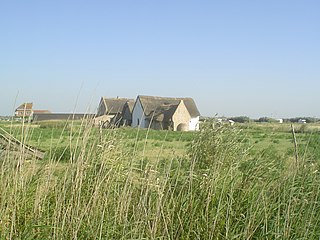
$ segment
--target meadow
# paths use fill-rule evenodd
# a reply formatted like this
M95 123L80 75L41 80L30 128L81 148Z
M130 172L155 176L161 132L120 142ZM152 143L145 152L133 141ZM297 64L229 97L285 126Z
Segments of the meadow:
M10 133L23 142L47 152L45 158L41 160L28 157L22 149L16 153L4 149L0 150L0 239L7 239L320 239L319 221L320 217L319 202L320 179L319 170L320 148L320 124L295 124L296 150L294 144L292 130L290 124L265 124L251 123L232 126L204 123L200 132L177 132L127 128L101 129L94 127L87 121L69 121L65 122L15 123L11 122L0 122L0 127Z

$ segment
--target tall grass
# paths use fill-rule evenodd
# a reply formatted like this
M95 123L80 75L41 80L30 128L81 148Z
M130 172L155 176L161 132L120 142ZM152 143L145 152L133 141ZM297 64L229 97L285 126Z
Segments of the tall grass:
M247 142L243 141L240 130L230 127L206 128L196 135L189 147L188 154L182 157L173 155L169 158L158 158L154 161L149 161L136 152L136 147L126 147L126 136L119 131L98 131L85 122L79 126L69 125L67 154L61 162L63 151L54 151L54 144L48 159L42 162L34 160L27 161L22 151L17 154L7 151L1 152L0 183L0 239L7 239L316 239L320 239L319 221L320 217L319 204L319 162L312 153L307 155L296 165L293 157L277 154L271 147L252 155ZM17 162L23 162L21 166L17 168ZM33 131L22 131L29 134Z

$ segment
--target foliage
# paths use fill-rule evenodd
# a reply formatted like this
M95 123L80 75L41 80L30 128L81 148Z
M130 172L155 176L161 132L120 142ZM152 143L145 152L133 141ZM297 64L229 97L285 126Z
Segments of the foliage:
M251 122L251 119L249 117L245 116L241 116L237 117L233 117L229 119L231 120L238 123L246 123Z
M262 117L258 119L257 122L260 122L273 123L277 122L277 120L269 117Z
M222 125L214 127L211 125L206 125L201 131L195 138L192 144L191 151L191 157L196 163L200 168L217 168L219 165L232 164L231 162L236 162L238 158L244 156L245 148L243 143L245 138L241 135L241 131L237 128Z
M285 121L295 123L300 122L298 121L302 119L306 120L306 123L315 123L320 121L320 119L319 118L311 117L297 117L293 118L285 119Z
M277 135L273 134L269 127L261 128L222 126L214 128L208 125L198 133L180 133L135 129L117 129L100 131L85 124L77 125L70 123L69 128L55 126L51 128L42 128L31 126L27 129L11 131L32 142L52 142L48 158L42 162L24 159L23 150L16 156L8 152L1 152L0 179L0 239L7 239L320 239L320 231L318 226L320 197L319 152L319 135L298 134L299 158L296 163L292 151L279 151L278 148L291 149L281 142L291 144L290 133L282 131ZM158 148L162 151L168 146L174 146L171 155L165 156L161 154L154 158L146 155L148 148ZM175 155L174 151L177 143L188 146L187 154ZM258 139L262 147L256 147L253 142ZM273 140L279 140L278 144L273 144Z

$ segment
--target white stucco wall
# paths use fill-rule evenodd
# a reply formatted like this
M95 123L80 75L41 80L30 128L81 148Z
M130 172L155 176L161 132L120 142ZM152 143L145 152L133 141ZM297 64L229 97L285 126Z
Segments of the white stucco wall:
M132 127L138 127L145 128L145 116L140 102L139 97L136 101L135 105L133 109L132 116ZM138 118L139 120L139 125L138 122Z
M198 131L199 129L199 121L200 117L199 116L195 118L191 118L189 122L189 130L192 131Z

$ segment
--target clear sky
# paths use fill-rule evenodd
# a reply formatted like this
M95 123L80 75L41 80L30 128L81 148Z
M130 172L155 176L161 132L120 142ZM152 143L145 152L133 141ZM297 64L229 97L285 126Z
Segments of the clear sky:
M93 112L98 104L101 96L112 97L117 96L135 98L138 94L147 95L190 97L194 98L202 115L207 116L219 115L232 116L246 115L252 117L268 116L273 117L320 116L320 1L302 0L232 0L221 1L211 0L157 0L118 0L84 1L80 0L28 1L16 1L2 0L0 4L0 80L1 86L0 115L11 115L15 107L26 101L33 102L36 109L48 109L55 112L86 111L89 107Z

